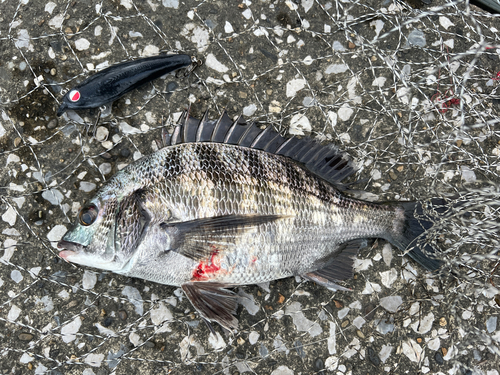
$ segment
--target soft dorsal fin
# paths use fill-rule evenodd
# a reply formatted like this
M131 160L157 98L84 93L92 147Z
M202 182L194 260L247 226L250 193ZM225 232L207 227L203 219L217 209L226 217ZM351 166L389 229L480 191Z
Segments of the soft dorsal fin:
M252 148L279 155L288 157L302 164L313 173L338 186L342 186L342 181L354 172L354 168L346 153L341 152L334 145L322 145L317 141L307 137L299 139L294 137L286 138L274 131L270 125L262 129L255 123L248 124L240 115L235 121L231 120L225 111L217 120L210 120L206 111L201 120L190 116L188 108L182 115L171 136L164 131L162 138L163 146L170 146L183 143L200 142L208 142L223 143Z

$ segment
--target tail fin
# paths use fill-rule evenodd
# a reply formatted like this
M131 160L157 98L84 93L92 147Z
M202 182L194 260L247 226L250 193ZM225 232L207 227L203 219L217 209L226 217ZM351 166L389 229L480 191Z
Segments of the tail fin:
M399 204L404 210L404 222L403 226L399 232L392 235L391 242L428 270L433 271L438 269L443 263L438 257L438 252L430 243L431 237L429 239L428 230L435 225L438 220L439 216L446 212L449 208L444 199L434 199L424 202L404 202Z

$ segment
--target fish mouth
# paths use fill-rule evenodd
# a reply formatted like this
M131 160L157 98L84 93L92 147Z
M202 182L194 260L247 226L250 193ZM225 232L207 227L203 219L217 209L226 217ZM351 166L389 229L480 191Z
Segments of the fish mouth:
M60 242L59 240L57 247L64 250L59 253L60 257L66 260L70 261L71 256L76 255L77 253L82 251L84 247L83 245L72 242L61 240Z

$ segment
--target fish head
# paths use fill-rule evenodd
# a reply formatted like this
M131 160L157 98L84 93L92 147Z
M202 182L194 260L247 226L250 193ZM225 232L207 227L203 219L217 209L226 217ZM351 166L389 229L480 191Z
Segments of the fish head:
M59 255L69 262L115 272L121 272L133 256L149 222L147 214L141 207L140 199L135 193L129 196L119 197L111 195L105 196L101 194L95 197L81 209L73 226L63 237L57 246L62 250Z

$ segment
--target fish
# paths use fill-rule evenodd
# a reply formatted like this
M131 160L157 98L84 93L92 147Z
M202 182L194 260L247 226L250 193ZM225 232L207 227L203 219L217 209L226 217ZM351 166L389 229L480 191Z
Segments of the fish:
M97 108L114 101L118 99L127 93L151 81L171 72L190 65L193 61L190 56L183 54L176 54L172 55L159 55L116 64L102 70L91 76L84 81L67 92L62 99L62 102L57 111L57 116L61 116L67 109L78 110Z
M217 120L210 120L206 111L200 121L185 112L171 134L163 133L159 150L130 164L110 178L82 208L74 224L58 243L60 257L70 262L162 284L180 287L199 314L208 322L216 322L226 329L235 330L239 326L236 315L237 297L231 287L256 284L299 275L331 290L350 290L336 283L352 278L354 258L359 249L378 238L388 241L431 272L442 266L436 249L424 237L434 223L425 202L370 202L349 196L350 187L344 181L355 172L354 164L347 155L332 145L324 145L311 138L283 137L268 126L263 129L255 123L247 124L240 115L234 122L225 111Z

